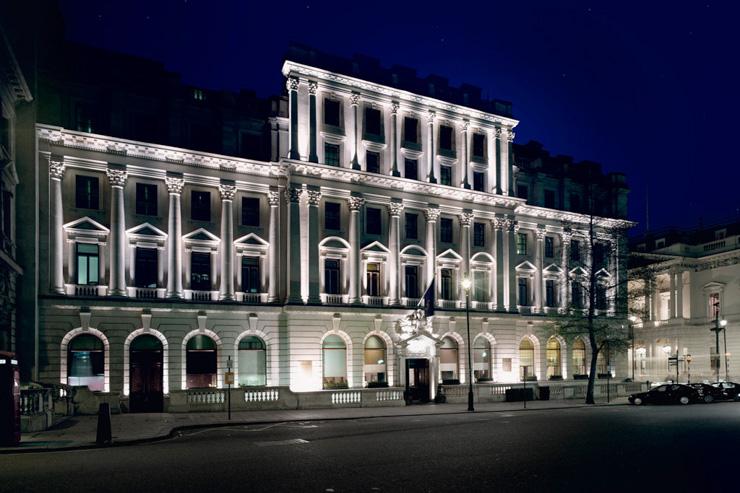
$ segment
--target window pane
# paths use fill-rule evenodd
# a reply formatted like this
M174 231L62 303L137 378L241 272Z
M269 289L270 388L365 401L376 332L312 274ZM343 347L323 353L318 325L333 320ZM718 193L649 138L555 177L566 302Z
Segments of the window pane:
M368 207L366 210L366 230L367 234L380 235L382 230L381 215L381 210L379 209Z
M452 186L452 168L449 166L440 166L440 183L443 185Z
M327 125L338 127L340 126L340 105L339 101L328 99L324 99L324 123Z
M418 180L418 164L417 160L407 159L405 161L405 170L404 177L408 179Z
M248 226L253 226L258 227L260 224L260 202L259 198L247 197L242 197L242 224Z
M325 216L325 229L336 230L341 229L340 224L340 214L341 208L340 203L326 202L324 206Z
M378 153L374 152L366 152L366 171L374 173L380 173L380 157Z
M210 221L211 217L210 212L210 192L198 191L191 191L191 219L198 221Z
M418 214L406 213L405 216L405 223L406 239L418 239Z
M324 147L324 164L334 166L339 166L339 158L340 150L339 145L337 145L326 143Z

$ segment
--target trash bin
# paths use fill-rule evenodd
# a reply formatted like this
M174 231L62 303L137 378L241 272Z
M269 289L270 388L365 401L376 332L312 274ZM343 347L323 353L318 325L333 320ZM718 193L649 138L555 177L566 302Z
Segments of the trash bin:
M21 436L20 423L20 384L18 363L13 353L0 352L0 445L5 446L14 446L19 444Z
M539 400L549 400L550 398L550 390L549 386L540 386L539 389Z

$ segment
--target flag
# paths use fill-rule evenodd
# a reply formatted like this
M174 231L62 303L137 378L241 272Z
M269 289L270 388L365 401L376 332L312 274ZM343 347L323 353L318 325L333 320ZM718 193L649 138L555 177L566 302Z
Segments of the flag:
M423 298L419 302L419 307L423 308L426 317L430 317L434 315L434 304L435 282L434 277L424 293Z

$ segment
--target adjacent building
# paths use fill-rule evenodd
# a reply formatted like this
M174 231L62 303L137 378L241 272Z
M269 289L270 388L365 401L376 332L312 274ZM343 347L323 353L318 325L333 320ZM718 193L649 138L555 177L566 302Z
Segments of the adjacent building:
M582 303L586 266L597 265L604 284L615 285L627 275L620 259L626 252L626 184L622 174L603 174L596 165L550 156L535 144L514 146L515 121L509 103L484 100L473 86L452 87L436 75L423 79L403 67L384 68L370 59L327 59L304 49L293 49L282 67L286 88L263 119L267 151L261 159L242 157L235 151L208 152L208 147L134 138L122 131L96 133L97 125L67 127L52 119L37 125L37 194L29 205L38 210L37 341L32 372L41 381L87 386L94 391L117 393L134 410L165 409L171 394L196 387L223 387L229 369L240 386L289 387L292 391L409 385L431 399L439 383L466 382L471 365L476 382L566 379L587 374L587 341L552 336L545 317ZM430 284L434 291L435 314L422 324L409 320ZM574 201L589 186L606 199L595 218ZM622 315L619 290L609 288L599 300L599 314ZM470 291L472 362L467 359L464 277L473 281ZM596 228L598 249L586 248L591 218ZM610 370L618 377L627 376L626 359Z
M737 281L740 276L740 224L735 220L716 225L687 230L672 230L644 235L632 240L630 267L630 309L634 326L634 350L630 352L631 370L637 380L666 381L702 381L731 380L739 374L733 365L733 354L740 354L740 337L737 332L740 321L740 288ZM678 357L678 367L672 358Z

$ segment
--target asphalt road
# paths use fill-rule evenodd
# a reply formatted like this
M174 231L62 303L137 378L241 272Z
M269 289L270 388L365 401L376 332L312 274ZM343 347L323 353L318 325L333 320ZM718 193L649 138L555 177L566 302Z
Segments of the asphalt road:
M537 411L325 421L198 430L170 440L141 445L82 451L8 455L0 456L0 491L100 492L105 491L175 491L179 492L266 491L365 491L564 491L573 492L638 491L653 487L663 491L740 491L737 452L740 447L740 403L718 403L709 405L636 407L627 406Z

